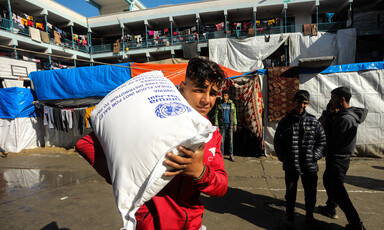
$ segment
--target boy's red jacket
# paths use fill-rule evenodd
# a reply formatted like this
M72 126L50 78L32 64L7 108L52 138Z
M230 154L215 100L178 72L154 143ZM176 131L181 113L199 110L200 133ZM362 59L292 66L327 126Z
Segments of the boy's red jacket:
M181 175L175 176L157 195L140 207L136 214L137 225L136 229L143 229L147 230L156 229L199 229L201 226L204 207L200 202L200 191L210 196L222 197L226 192L228 185L228 179L224 167L223 157L221 153L221 135L217 129L213 134L212 139L205 145L203 162L206 166L206 171L204 175L200 180L196 181L192 178ZM108 183L111 183L104 153L100 144L93 132L79 140L75 147L78 152L94 167L96 171L106 179Z

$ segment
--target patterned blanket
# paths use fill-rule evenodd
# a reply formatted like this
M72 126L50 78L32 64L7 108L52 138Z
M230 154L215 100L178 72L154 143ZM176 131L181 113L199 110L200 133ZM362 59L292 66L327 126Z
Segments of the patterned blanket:
M238 122L241 126L250 130L258 139L260 148L264 151L264 129L263 124L262 117L264 106L260 84L259 80L258 75L251 75L249 76L232 79L227 80L225 85L223 86L222 90L228 89L230 93L230 98L233 99L236 105Z
M295 94L299 89L299 73L297 67L272 67L268 68L268 121L278 121L286 115L286 113L292 110L292 102Z

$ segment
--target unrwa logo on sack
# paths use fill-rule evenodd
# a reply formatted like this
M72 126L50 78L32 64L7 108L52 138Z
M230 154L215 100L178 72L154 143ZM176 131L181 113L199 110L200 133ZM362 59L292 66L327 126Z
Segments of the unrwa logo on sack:
M166 118L172 116L176 116L182 114L186 112L191 112L191 109L187 106L183 104L176 102L171 102L169 103L163 103L158 105L155 110L155 114L159 117L162 118Z

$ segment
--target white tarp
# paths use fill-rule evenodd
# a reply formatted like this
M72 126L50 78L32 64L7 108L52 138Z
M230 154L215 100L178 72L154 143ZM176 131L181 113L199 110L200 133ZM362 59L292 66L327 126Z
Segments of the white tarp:
M369 156L384 157L384 82L382 77L384 74L384 69L378 70L370 70L355 72L329 73L327 74L300 74L300 89L304 89L309 91L311 95L310 105L308 106L307 111L319 118L322 112L326 107L333 89L342 86L350 87L352 93L351 106L368 108L368 115L365 121L358 127L357 142L357 154L360 156ZM273 139L278 122L269 122L265 119L265 136L266 152L270 154L274 153L273 143Z
M24 149L29 149L38 147L42 146L43 142L43 136L41 123L40 118L36 117L24 117L22 118L10 119L6 119L0 118L0 146L8 152L12 152L17 153Z
M209 39L209 55L210 59L221 65L240 72L249 72L256 69L263 69L263 65L262 60L266 59L269 56L281 46L285 42L288 37L288 34L275 34L270 36L269 42L266 42L264 36L260 36L252 37L244 39L231 39L227 38L215 39Z
M209 55L210 59L224 66L243 73L258 69L264 69L262 62L275 51L289 38L290 43L289 48L289 54L290 66L298 66L298 59L305 58L328 56L335 56L336 58L331 65L337 65L350 63L354 63L355 59L356 45L356 29L344 29L337 32L338 33L318 32L318 36L304 36L302 32L294 33L278 34L270 35L270 39L268 43L263 35L244 39L233 39L229 38L213 39L209 39Z
M298 66L298 59L304 58L308 58L328 56L334 56L336 57L332 64L333 65L338 65L351 63L355 63L356 41L356 29L344 29L342 30L338 30L336 34L332 33L322 32L318 32L318 36L305 36L301 33L294 33L290 34L289 56L290 66Z

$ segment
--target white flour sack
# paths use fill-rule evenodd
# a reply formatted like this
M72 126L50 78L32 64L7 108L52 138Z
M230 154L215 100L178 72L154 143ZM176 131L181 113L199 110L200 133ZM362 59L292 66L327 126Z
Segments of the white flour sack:
M135 214L139 207L159 192L172 178L162 176L166 169L164 164L165 154L170 151L178 155L176 147L180 145L195 150L202 144L208 142L216 128L212 126L210 122L191 107L170 80L166 79L160 70L144 73L129 80L107 95L96 107L91 114L92 126L101 143L107 159L115 197L117 205L123 219L124 225L123 229L135 229L136 223Z

